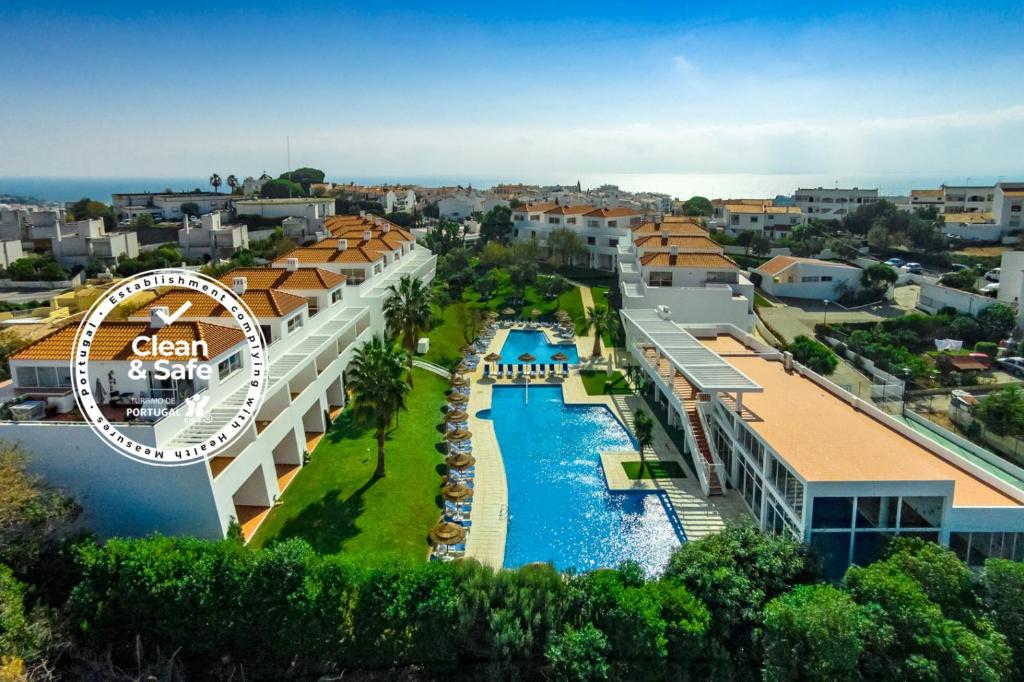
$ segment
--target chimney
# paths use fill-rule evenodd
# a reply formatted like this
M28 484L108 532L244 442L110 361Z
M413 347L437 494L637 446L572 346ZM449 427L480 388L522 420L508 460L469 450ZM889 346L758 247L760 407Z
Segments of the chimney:
M381 225L383 221L382 217L378 216L374 216L374 223L379 226Z
M297 258L288 258L286 261L286 267L288 271L293 272L297 271L299 262Z
M360 210L358 215L359 215L360 218L365 218L366 216L366 211L364 210Z
M317 231L315 235L315 238L317 242L324 241L327 237L326 233L321 231Z
M792 371L793 367L793 362L794 358L792 353L788 351L783 351L783 361L784 367L786 371Z
M338 239L337 244L337 248L336 246L338 252L342 252L346 250L348 245L348 239Z
M670 247L670 253L672 258L676 258L678 255L678 246L674 245Z
M389 223L384 223L382 227L382 233L386 233L385 234L389 232L391 228Z
M150 329L157 330L165 327L164 317L169 316L169 308L165 306L158 306L150 309L150 318L149 325Z
M365 232L364 230L362 237L364 242L367 242L372 239L372 233L370 230L366 230Z
M661 238L661 245L663 246L667 246L668 244L668 237L664 235Z
M240 277L234 277L233 279L232 288L234 292L239 295L246 293L247 289L247 277L242 276Z

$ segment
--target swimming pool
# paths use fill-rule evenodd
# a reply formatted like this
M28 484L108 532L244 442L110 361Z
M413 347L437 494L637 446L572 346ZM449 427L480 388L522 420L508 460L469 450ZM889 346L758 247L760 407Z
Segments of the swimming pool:
M502 363L511 364L521 364L517 357L527 352L537 358L536 363L552 363L551 356L557 353L563 353L569 358L567 362L571 364L580 364L575 344L565 344L553 345L548 342L543 332L527 330L511 330L500 351L502 358Z
M673 550L682 542L682 532L660 493L608 492L599 456L600 451L636 448L629 433L605 406L564 405L560 386L530 386L528 405L522 386L494 386L491 411L483 411L477 416L493 419L506 470L509 506L508 532L504 563L509 568L537 561L553 563L559 569L587 570L617 566L625 560L638 561L650 575L661 571Z

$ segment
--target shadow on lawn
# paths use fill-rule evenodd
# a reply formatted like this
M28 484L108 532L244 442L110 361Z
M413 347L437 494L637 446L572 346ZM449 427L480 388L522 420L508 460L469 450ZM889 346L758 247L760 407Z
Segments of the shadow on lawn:
M345 499L340 499L338 491L329 491L317 502L304 508L298 515L286 521L277 537L281 538L302 537L320 553L338 553L347 541L359 535L361 531L356 525L356 520L362 515L365 505L365 496L380 479L371 477L367 482Z

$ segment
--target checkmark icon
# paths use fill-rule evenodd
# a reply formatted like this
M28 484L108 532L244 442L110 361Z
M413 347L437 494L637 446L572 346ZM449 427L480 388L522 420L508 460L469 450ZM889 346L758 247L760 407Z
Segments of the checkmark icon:
M162 320L165 325L171 325L183 315L192 305L190 301L185 301L173 314L167 315L161 309L157 309L153 312Z

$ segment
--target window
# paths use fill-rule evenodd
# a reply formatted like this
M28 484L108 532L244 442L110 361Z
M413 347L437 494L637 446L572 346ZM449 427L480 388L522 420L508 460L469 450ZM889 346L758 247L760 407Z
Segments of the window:
M587 222L587 226L589 227L593 227L595 228L599 226L599 224L598 220L588 220Z
M714 283L737 283L738 280L737 273L733 271L709 271L707 274L706 281Z
M829 282L833 281L833 277L831 276L821 276L821 279L820 277L821 282Z
M613 248L617 247L619 242L620 241L616 238L612 238L608 240L608 245Z
M816 529L825 528L850 528L852 523L853 497L815 497L813 501L812 522L812 527Z
M750 222L751 224L755 224L759 222L759 216L751 216L750 218Z
M857 504L856 524L857 528L897 528L897 512L899 505L899 497L858 497Z
M548 220L548 224L556 224L556 225L560 223L560 219L556 217L549 217Z
M343 297L343 290L339 288L332 293L331 298L331 304L337 303L341 301Z
M228 358L218 363L218 375L220 380L222 381L236 371L240 370L242 365L241 358L241 352L234 354Z
M569 217L566 219L566 223L575 225L577 222L577 218L575 217Z
M301 313L292 317L287 320L287 329L288 333L291 333L303 326L303 322Z
M780 495L786 504L797 516L801 515L803 510L804 488L803 484L783 462L773 455L769 455L767 480Z
M524 214L516 214L514 218L515 221L522 221L526 220L526 215Z
M539 222L540 220L540 215L538 214L531 214L530 217L530 221L535 222Z
M950 547L959 558L972 567L981 567L988 558L999 558L1017 561L1024 561L1024 533L1006 532L953 532L950 536Z
M821 278L818 276L801 276L801 283L811 283L818 282Z
M655 287L672 287L672 272L650 272L649 274L648 281L649 285Z
M71 387L72 383L70 367L17 367L15 371L18 387L63 388Z
M587 237L587 244L590 245L595 245L596 243L596 238L592 237Z
M735 215L731 215L731 221L730 221L732 225L738 225L739 223L739 216Z
M943 497L903 497L901 506L899 523L901 528L937 528L941 526L943 503Z
M308 297L306 298L308 309L308 313L311 317L315 315L319 312L318 303L317 299L314 297Z
M617 227L617 221L615 220L608 220L607 222L607 226L611 228Z

